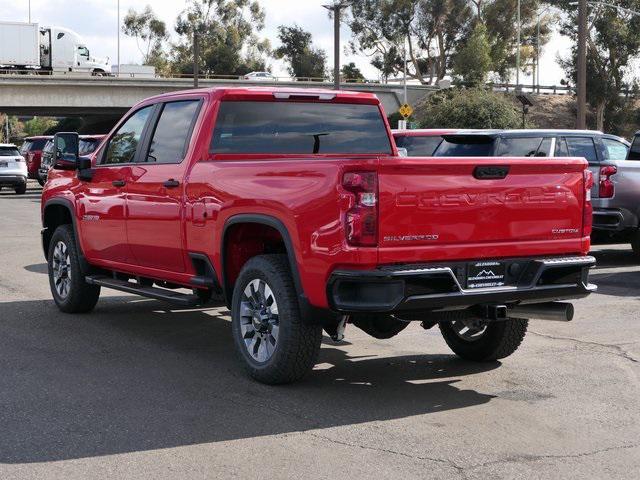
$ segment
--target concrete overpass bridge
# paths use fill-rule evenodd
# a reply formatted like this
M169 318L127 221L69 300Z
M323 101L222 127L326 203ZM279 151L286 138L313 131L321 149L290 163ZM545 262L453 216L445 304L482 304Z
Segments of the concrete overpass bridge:
M11 74L13 75L0 75L0 112L17 115L76 116L119 116L140 100L155 95L168 92L193 88L193 79L90 77L73 75L47 76ZM388 115L396 111L403 101L403 85L376 84L372 83L344 83L343 89L370 92L378 95ZM224 86L269 86L305 88L332 88L333 84L318 82L296 82L288 81L266 82L255 82L243 80L216 80L199 80L199 87ZM410 85L408 89L408 101L413 105L438 87Z

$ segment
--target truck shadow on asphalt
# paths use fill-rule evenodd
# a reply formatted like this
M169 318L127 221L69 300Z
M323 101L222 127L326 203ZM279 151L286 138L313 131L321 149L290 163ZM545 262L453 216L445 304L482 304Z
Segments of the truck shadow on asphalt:
M598 294L622 297L635 297L640 296L640 271L612 271L602 272L601 269L624 268L640 265L640 260L636 257L631 249L627 250L622 250L612 249L610 250L600 250L592 253L596 258L597 263L596 268L591 271L590 276L590 281L598 286Z
M228 312L221 310L167 311L162 303L130 297L103 297L92 315L64 315L49 300L0 303L0 402L1 406L0 463L43 462L133 452L296 432L409 417L476 406L489 402L494 396L456 387L460 378L493 370L501 363L470 364L450 355L412 355L378 358L375 348L370 356L349 356L348 346L323 345L318 366L305 382L287 386L271 387L255 383L245 376L233 350ZM421 417L426 429L437 435L439 425Z

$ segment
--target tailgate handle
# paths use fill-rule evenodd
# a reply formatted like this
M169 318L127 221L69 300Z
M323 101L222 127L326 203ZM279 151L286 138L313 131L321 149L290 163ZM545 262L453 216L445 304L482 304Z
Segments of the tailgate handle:
M509 171L509 166L477 166L474 170L473 176L477 179L481 180L498 179L504 179L508 175Z

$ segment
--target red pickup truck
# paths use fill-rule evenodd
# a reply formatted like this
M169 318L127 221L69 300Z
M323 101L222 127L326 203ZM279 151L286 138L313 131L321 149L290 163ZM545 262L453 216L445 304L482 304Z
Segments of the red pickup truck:
M314 367L324 330L338 340L349 322L377 338L391 338L415 320L426 329L438 325L451 349L466 360L489 361L511 355L523 340L529 318L571 320L572 304L557 301L584 297L596 288L588 282L591 221L590 192L592 177L583 158L560 158L541 163L531 158L399 158L384 112L375 95L340 91L263 88L216 88L167 94L148 99L133 107L89 158L79 157L76 134L56 134L56 159L42 196L43 248L48 261L50 286L56 304L64 312L87 312L96 305L102 287L133 293L187 307L219 302L231 309L233 338L239 355L252 377L266 383L284 383L299 379Z

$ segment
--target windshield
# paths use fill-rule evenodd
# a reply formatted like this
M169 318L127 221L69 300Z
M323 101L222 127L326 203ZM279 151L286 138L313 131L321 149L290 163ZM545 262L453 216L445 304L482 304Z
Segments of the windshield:
M432 156L443 140L441 136L405 136L399 135L395 137L396 144L398 148L404 148L407 150L408 156Z
M16 147L0 147L0 157L10 157L21 156L20 153Z
M213 153L232 154L391 154L391 146L385 122L377 105L287 102L226 101L221 103L210 148Z

